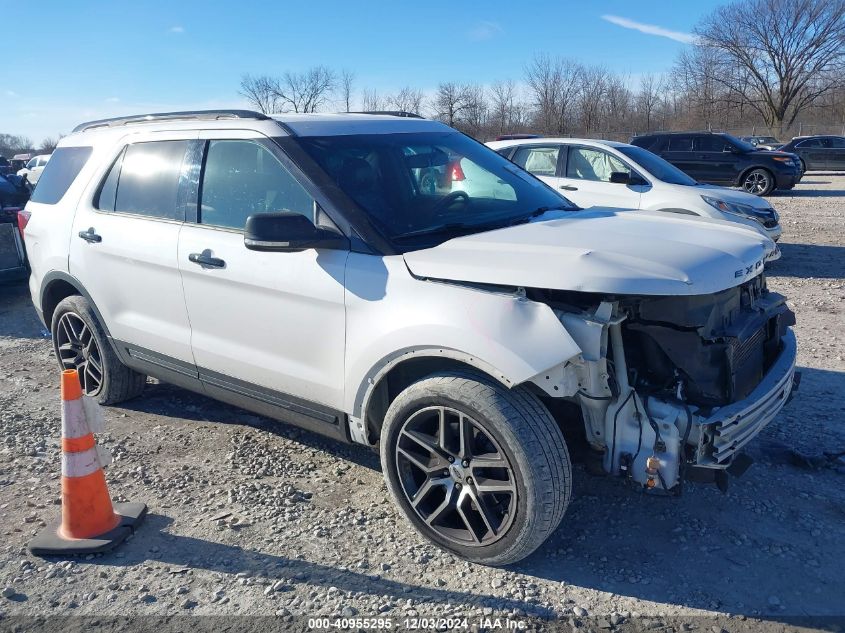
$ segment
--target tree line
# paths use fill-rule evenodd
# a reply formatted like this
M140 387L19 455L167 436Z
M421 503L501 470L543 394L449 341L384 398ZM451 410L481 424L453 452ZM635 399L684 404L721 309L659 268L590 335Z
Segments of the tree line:
M799 131L845 131L845 0L741 0L718 7L694 28L694 41L684 48L668 74L644 74L635 78L570 58L537 52L524 66L522 76L488 84L442 81L431 94L409 84L395 92L381 94L372 88L357 85L355 72L317 66L302 72L286 72L281 75L244 75L239 92L254 108L266 113L299 112L400 110L434 118L482 140L509 133L536 133L545 135L596 136L625 140L633 133L655 130L716 129L775 134L786 137Z

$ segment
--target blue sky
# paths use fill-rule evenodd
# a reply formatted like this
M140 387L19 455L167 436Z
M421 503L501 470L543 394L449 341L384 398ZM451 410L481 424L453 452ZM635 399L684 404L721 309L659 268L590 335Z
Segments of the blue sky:
M39 142L42 138L68 132L75 124L87 119L158 110L245 106L237 91L242 73L277 74L318 64L354 70L358 95L365 86L386 94L409 84L430 93L440 81L491 83L498 79L521 80L525 63L537 52L570 57L635 77L668 70L695 23L718 4L719 0L629 0L532 2L512 0L425 2L346 0L230 2L161 1L109 2L38 0L12 12L6 5L4 16L18 15L4 29L6 57L0 71L0 132L23 134Z

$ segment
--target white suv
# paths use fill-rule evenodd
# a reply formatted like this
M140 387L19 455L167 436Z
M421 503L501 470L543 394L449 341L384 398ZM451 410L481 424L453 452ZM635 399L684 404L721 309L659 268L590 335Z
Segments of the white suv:
M718 186L699 183L676 167L648 150L629 144L602 140L559 138L538 138L534 139L491 142L489 146L546 182L580 207L604 206L685 214L731 221L763 233L775 241L780 238L782 231L777 213L767 200L745 192ZM768 259L780 258L780 250L774 250Z
M34 304L51 330L60 366L79 369L85 392L107 405L141 395L147 374L332 437L378 448L389 490L410 522L432 542L463 557L490 564L513 563L535 550L557 527L569 502L572 471L562 429L565 424L586 434L593 470L625 477L651 491L676 494L686 478L719 482L745 465L740 449L777 415L792 390L796 347L784 298L766 289L762 263L772 241L729 223L705 223L680 215L573 209L557 192L486 147L440 123L419 119L359 114L266 116L242 110L141 116L83 124L61 141L26 209L32 214L25 231L32 269L30 284ZM433 168L441 172L457 158L482 181L497 181L495 196L485 187L452 190L420 185Z

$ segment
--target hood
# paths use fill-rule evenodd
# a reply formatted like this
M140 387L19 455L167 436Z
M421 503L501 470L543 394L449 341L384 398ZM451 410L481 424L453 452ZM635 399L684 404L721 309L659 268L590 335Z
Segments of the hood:
M720 199L728 202L750 206L756 209L771 209L772 205L764 198L738 190L715 185L699 184L693 189L700 195L705 195Z
M404 258L410 271L418 277L499 285L631 295L697 295L714 293L740 284L762 272L767 251L772 248L771 239L735 224L711 219L644 211L631 212L594 208L586 211L570 212L556 218L455 238L432 248L404 253Z

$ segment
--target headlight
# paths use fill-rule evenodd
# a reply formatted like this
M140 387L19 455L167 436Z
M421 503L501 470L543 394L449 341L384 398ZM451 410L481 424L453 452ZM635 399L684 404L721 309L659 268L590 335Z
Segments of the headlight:
M757 209L749 205L734 203L707 196L701 195L702 199L708 204L721 212L730 214L757 221L761 224L772 219L778 222L778 216L774 209Z

